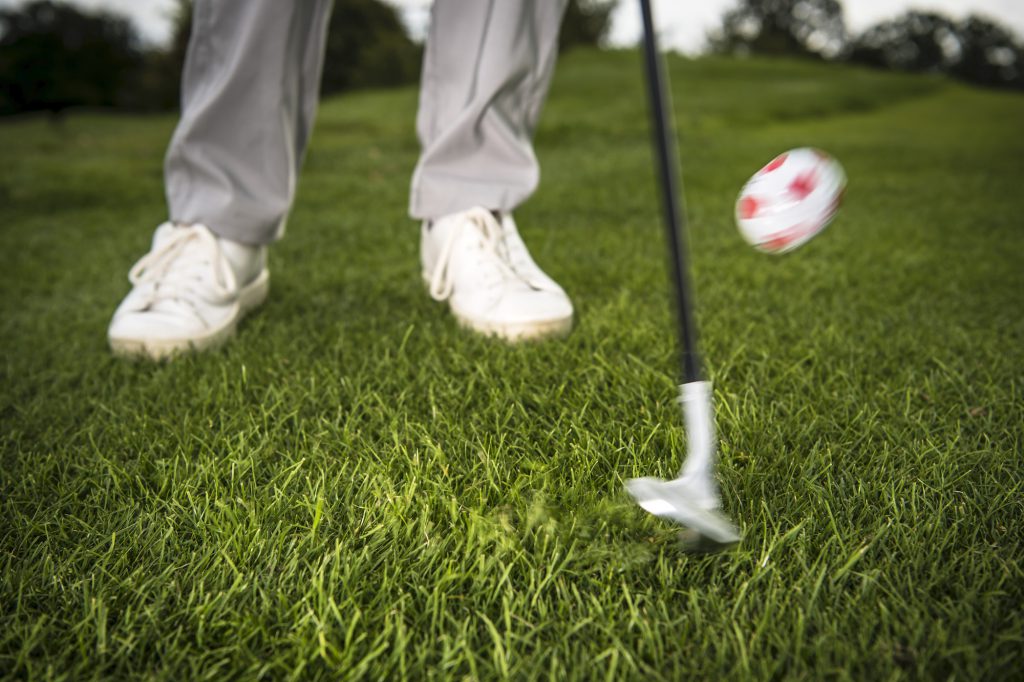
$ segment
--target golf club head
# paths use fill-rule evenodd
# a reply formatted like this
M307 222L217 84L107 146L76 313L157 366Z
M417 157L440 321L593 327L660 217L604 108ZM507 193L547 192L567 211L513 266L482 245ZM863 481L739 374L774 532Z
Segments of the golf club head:
M719 510L719 501L714 489L695 478L685 476L669 481L651 477L631 479L626 482L626 489L641 507L653 515L678 523L721 545L729 545L737 543L740 537L737 529Z

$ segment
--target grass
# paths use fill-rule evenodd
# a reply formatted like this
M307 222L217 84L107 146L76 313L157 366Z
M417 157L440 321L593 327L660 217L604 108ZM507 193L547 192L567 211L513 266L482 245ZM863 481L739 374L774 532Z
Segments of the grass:
M324 102L287 236L272 252L273 296L225 350L161 365L116 361L104 346L108 316L127 289L125 273L163 216L160 159L174 119L75 114L58 130L31 118L0 125L0 335L3 353L0 401L0 675L19 679L1022 679L1024 475L1024 273L1020 186L1024 171L1024 99L941 80L786 61L671 61L692 230L690 237L703 346L716 390L723 498L745 539L729 554L691 557L680 549L675 530L632 506L621 489L625 477L675 474L686 446L676 395L674 332L638 55L583 53L562 61L537 141L546 179L517 217L537 260L571 292L579 324L567 341L511 347L464 333L424 292L417 273L417 226L405 216L407 181L416 158L414 89L363 93ZM775 259L743 245L730 219L735 193L752 171L782 149L808 144L840 157L852 182L837 224L799 252Z

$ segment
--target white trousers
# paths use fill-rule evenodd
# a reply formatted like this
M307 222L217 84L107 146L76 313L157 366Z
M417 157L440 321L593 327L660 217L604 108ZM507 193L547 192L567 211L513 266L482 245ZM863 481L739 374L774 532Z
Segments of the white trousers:
M265 244L281 237L316 112L326 33L332 0L195 0L191 39L183 75L182 113L165 158L165 182L171 220L184 223L201 222L223 237L250 244ZM531 140L556 61L559 27L567 0L435 0L424 59L417 127L422 152L411 182L410 213L416 219L431 219L475 206L505 211L514 209L536 189L540 173Z

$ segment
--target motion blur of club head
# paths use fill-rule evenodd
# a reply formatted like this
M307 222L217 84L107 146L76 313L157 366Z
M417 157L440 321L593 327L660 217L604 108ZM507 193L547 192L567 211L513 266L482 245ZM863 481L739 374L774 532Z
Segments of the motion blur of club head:
M996 20L1024 35L1024 3L1019 0L857 0L843 3L844 16L849 29L856 33L881 21L892 18L909 10L933 11L959 20L972 13ZM737 0L705 0L701 2L680 2L676 0L654 0L653 6L659 27L661 46L688 54L695 54L704 50L707 33L719 25L723 14L737 4ZM172 27L171 18L178 0L70 0L72 4L90 8L107 9L131 17L145 39L154 44L167 43ZM608 41L611 46L633 46L639 41L641 27L638 3L627 0L620 0L614 14ZM420 40L425 32L432 0L386 0L399 9L411 35ZM0 7L14 7L24 4L28 0L0 0Z

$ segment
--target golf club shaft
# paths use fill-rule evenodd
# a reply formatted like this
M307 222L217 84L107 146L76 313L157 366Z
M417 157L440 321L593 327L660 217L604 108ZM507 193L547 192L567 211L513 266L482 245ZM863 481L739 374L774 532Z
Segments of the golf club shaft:
M645 63L656 156L657 171L660 181L665 223L669 243L680 333L683 384L704 380L697 348L696 330L688 271L686 265L685 210L676 175L678 164L675 151L676 143L672 127L662 62L659 54L650 0L640 0L643 18Z

